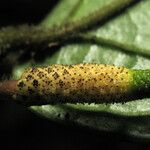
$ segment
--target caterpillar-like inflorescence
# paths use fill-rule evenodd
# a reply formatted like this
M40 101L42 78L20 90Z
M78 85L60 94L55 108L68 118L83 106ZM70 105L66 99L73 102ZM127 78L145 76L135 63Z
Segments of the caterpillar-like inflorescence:
M140 79L140 75L136 71L128 69L124 67L118 67L109 65L95 64L79 64L75 65L52 65L47 67L31 68L27 69L22 75L17 85L18 94L16 95L22 98L26 101L38 101L44 103L61 103L68 102L72 103L81 102L86 102L90 103L93 102L97 103L108 102L121 101L125 101L134 95L136 91L140 91L138 90L142 89L137 86Z

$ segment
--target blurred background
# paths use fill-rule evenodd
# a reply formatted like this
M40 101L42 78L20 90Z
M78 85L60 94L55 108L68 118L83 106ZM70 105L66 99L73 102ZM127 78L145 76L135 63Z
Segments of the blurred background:
M5 148L8 146L28 149L33 148L38 148L45 149L43 148L62 149L90 149L99 148L105 147L102 149L111 149L113 148L117 150L124 149L122 150L129 149L134 149L138 150L143 149L149 149L148 142L144 143L141 141L131 141L126 137L119 135L115 134L101 133L94 131L90 129L84 129L80 127L72 125L73 126L67 126L59 124L41 117L31 112L26 108L22 106L12 103L0 100L0 135L2 140L0 141L1 145L4 144ZM40 22L48 12L50 12L53 8L60 0L0 0L0 27L11 25L17 25L26 23L31 24L36 24ZM0 68L1 71L4 68ZM3 143L7 142L7 144Z

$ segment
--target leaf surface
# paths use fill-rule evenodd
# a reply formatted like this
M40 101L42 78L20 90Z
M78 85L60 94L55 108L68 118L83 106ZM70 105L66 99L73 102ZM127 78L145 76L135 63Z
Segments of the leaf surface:
M39 114L52 120L60 121L64 123L73 122L79 125L88 127L99 130L99 131L116 132L133 137L145 139L150 139L150 98L146 98L141 100L137 100L125 103L103 104L72 104L56 105L34 106L30 109ZM91 30L86 33L87 35L94 36L98 39L102 37L107 40L107 39L127 45L131 45L137 47L137 51L142 51L150 56L150 21L149 23L150 15L150 1L145 1L139 2L139 3L118 15L112 18L102 25L102 24L95 28L95 27ZM109 45L102 45L99 43L83 43L76 43L68 44L60 48L57 52L52 55L48 56L42 64L46 65L55 64L53 63L62 64L74 64L86 62L92 63L113 64L117 66L125 66L129 68L140 69L150 69L150 58L135 53L133 53L117 48L112 47ZM77 0L72 1L68 0L61 0L57 7L47 16L43 22L43 27L50 27L54 25L54 24L59 25L69 21L81 19L83 16L87 16L91 13L109 3L113 0L104 1L106 0L95 0L94 2L90 0L80 0L80 2ZM28 64L19 67L14 70L14 76L17 77L21 74L25 66L32 66L29 62Z

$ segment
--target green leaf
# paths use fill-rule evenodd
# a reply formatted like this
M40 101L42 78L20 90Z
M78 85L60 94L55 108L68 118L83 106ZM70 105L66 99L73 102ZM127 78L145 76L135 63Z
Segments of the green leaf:
M45 27L52 27L56 25L60 25L66 22L66 20L72 13L73 15L73 12L81 1L82 0L75 0L71 1L65 0L61 0L58 6L49 14L48 14L42 22L41 25Z
M146 99L132 101L122 104L123 103L105 104L80 104L72 105L74 104L54 105L37 106L33 106L29 109L41 115L50 119L68 124L68 122L72 122L81 126L99 130L100 131L114 132L128 136L134 138L150 139L150 130L149 126L150 122L150 98L144 98ZM150 17L150 1L146 1L139 2L136 6L128 8L128 10L117 16L116 16L103 25L99 25L95 30L95 27L87 33L85 33L91 36L94 35L97 39L101 38L107 39L127 45L131 45L138 48L138 50L150 54L150 45L149 41L150 33L149 27L150 27L149 21ZM129 68L144 69L150 69L150 59L135 53L131 53L118 48L111 47L108 45L102 45L99 43L83 43L76 43L68 44L60 48L57 52L50 56L48 56L42 64L46 65L55 64L53 63L62 64L73 64L85 62L90 62L106 64L113 64L117 66L125 66ZM61 0L57 7L50 13L43 23L43 27L49 27L55 24L62 24L69 21L79 19L102 7L108 3L112 3L112 0L104 1L106 0L95 0L94 2L90 0L75 1L65 0ZM14 69L14 77L17 78L21 73L24 67L25 66L20 66ZM70 9L63 9L67 6ZM30 63L27 64L30 66Z
M150 41L149 43L150 32L149 28L150 24L148 20L150 19L150 10L149 12L150 6L150 1L144 1L146 2L142 2L136 6L131 9L128 9L128 11L115 19L107 23L101 28L91 31L90 35L95 35L98 39L102 37L103 38L107 40L117 41L119 43L126 45L131 45L133 48L133 52L135 46L137 51L146 53L150 55Z

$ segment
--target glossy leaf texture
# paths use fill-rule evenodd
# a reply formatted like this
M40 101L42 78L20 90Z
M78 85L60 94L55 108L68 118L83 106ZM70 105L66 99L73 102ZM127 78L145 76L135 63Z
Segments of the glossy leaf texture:
M150 21L150 1L143 0L135 5L120 13L112 17L102 24L98 25L85 33L86 34L97 39L102 38L106 40L110 40L126 45L131 45L137 48L137 51L142 51L147 54L147 57L143 56L139 54L135 51L128 51L117 48L111 46L106 44L102 45L101 43L97 42L79 42L75 42L69 43L59 49L54 53L48 56L43 62L35 65L65 64L74 64L86 62L90 63L109 64L113 64L117 66L125 66L129 68L140 69L150 69ZM122 134L134 138L150 139L150 98L143 99L137 100L125 103L103 104L75 104L53 105L34 106L30 107L31 110L49 119L68 124L69 122L77 124L84 127L88 127L100 131L113 132ZM112 2L112 0L97 0L93 1L89 0L61 0L59 4L53 10L43 21L41 24L43 28L47 27L51 27L56 25L60 25L73 20L74 21L80 19L84 16L88 16L92 12L107 4ZM25 67L34 65L29 62L19 66L14 69L14 78L18 78L23 71Z

